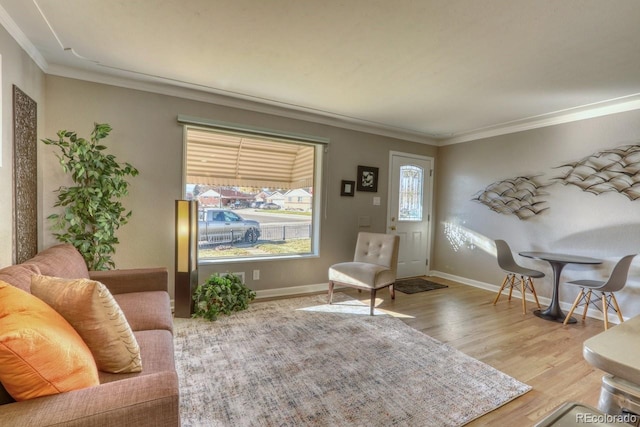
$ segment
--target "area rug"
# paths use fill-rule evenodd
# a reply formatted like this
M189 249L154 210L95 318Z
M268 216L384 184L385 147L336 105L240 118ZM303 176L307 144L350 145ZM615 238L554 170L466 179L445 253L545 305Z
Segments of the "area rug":
M180 387L181 426L461 426L529 391L529 386L408 326L398 319L385 314L368 315L369 306L337 292L334 305L327 305L325 295L252 303L248 310L210 322L198 319L175 319L174 344Z
M407 294L410 294L427 291L449 287L447 285L443 285L423 278L410 278L408 279L402 279L395 282L394 289Z

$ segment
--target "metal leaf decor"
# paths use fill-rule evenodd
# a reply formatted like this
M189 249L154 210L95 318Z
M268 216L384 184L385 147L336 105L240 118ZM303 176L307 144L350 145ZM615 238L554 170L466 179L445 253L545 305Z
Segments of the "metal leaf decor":
M494 182L481 191L476 194L472 200L484 204L494 211L503 214L510 214L515 215L520 219L527 219L540 213L549 208L545 206L546 202L540 198L548 194L540 190L547 186L540 183L535 180L536 176L521 176Z
M561 181L565 185L575 185L583 190L597 195L607 192L617 192L624 195L631 200L640 199L640 145L626 145L616 148L597 152L576 162L564 164L555 168L570 168L563 176L554 178Z

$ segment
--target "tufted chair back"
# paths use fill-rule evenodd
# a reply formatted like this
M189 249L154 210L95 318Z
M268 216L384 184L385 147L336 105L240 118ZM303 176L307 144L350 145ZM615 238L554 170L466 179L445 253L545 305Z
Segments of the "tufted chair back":
M353 262L344 262L332 265L328 271L329 281L329 304L332 303L333 290L336 285L356 288L360 290L370 290L370 315L374 315L374 309L376 302L376 293L378 289L389 288L391 299L395 298L394 286L396 279L400 236L377 233L359 232Z
M398 258L399 236L379 233L359 232L354 257L354 262L360 262L379 265L392 269L395 275L397 268Z

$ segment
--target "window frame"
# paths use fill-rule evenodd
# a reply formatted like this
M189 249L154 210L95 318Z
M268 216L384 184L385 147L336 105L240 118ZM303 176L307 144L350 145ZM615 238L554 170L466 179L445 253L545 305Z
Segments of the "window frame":
M296 259L315 258L320 257L321 223L321 213L323 204L325 159L329 140L322 137L291 133L271 129L254 127L193 117L192 116L178 115L178 121L183 127L182 186L181 194L183 199L186 199L187 179L187 157L188 129L192 128L214 132L231 133L269 140L279 143L288 143L314 146L312 211L311 222L311 250L307 253L268 255L260 255L237 257L206 258L201 259L198 252L197 261L199 265L237 263L263 261L280 261Z

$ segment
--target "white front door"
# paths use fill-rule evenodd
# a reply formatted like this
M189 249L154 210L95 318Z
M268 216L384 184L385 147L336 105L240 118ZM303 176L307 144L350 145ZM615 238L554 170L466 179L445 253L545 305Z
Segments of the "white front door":
M426 275L428 271L428 262L430 254L430 230L433 159L429 157L419 156L406 153L390 152L390 178L387 223L387 233L400 235L400 243L398 269L398 278Z

